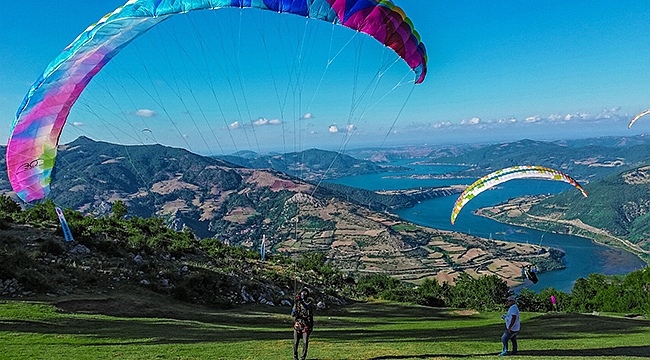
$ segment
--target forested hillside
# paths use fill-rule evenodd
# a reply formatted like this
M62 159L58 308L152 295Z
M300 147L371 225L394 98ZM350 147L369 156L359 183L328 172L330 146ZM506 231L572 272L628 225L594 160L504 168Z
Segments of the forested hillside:
M518 165L536 165L550 167L565 172L580 181L592 181L603 177L617 170L638 166L650 159L650 145L644 143L627 146L613 146L593 145L592 143L603 143L596 141L580 141L575 144L567 141L555 142L548 142L528 140L523 140L515 142L486 146L458 156L448 157L436 157L435 161L448 163L469 165L469 169L456 173L460 175L466 175L479 177L498 169ZM634 144L638 142L629 141Z
M631 170L621 171L584 186L590 197L585 198L577 192L565 192L552 196L537 196L512 199L506 203L491 208L479 210L479 214L495 218L501 221L545 229L545 230L577 234L616 246L622 246L639 254L648 261L650 256L650 166L645 165Z
M650 251L650 166L644 166L618 173L587 185L586 189L589 194L589 198L584 198L574 193L565 192L541 202L531 208L530 214L540 216L553 216L558 214L558 209L564 209L560 218L570 220L577 219L586 224L602 229L615 236L624 238Z

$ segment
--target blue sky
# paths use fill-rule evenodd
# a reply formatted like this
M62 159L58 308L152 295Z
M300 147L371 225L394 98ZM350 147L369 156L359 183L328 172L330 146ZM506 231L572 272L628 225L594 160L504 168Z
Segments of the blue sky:
M405 0L397 2L413 21L427 47L429 56L429 75L423 84L411 87L412 74L389 51L354 32L285 15L263 14L259 11L218 11L208 14L184 15L160 25L128 47L94 79L73 110L61 140L69 141L83 134L97 139L125 143L159 142L203 153L229 152L242 149L292 151L316 146L328 148L368 146L405 144L509 141L523 138L548 139L611 135L630 135L650 132L650 121L641 120L629 131L626 126L631 116L650 107L650 27L647 22L650 12L650 1L457 1ZM75 0L47 1L25 0L18 2L0 1L0 143L6 142L15 113L26 91L43 70L82 30L125 1L97 1ZM221 53L190 62L182 52L199 53L197 45L216 37L223 39L211 49ZM372 79L382 65L389 68L376 88ZM304 75L304 82L286 80L298 74ZM215 107L213 91L223 103ZM366 98L358 99L364 89L369 89ZM203 40L188 40L201 33ZM296 65L295 56L301 56L300 66ZM178 43L188 47L178 52Z

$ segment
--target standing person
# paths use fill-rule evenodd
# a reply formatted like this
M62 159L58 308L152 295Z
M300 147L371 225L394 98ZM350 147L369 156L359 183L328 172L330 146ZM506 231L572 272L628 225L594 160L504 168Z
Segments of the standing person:
M506 301L506 305L508 308L507 314L503 316L506 325L506 329L501 338L503 346L503 351L498 355L503 356L507 355L508 347L508 341L512 341L512 350L511 355L517 354L517 341L516 336L520 329L520 315L519 310L516 304L516 300L514 296L509 296Z
M307 356L309 337L313 329L313 299L309 297L309 289L305 287L296 295L292 311L292 315L295 319L293 327L293 332L294 342L293 346L294 360L298 360L298 350L300 339L303 338L303 348L301 360L305 360Z
M557 311L557 301L555 296L553 295L551 295L550 298L552 305L553 311Z

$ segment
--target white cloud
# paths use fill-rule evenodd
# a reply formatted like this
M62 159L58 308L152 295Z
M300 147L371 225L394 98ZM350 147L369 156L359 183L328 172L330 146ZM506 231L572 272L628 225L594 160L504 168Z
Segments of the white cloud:
M621 108L619 105L618 107L610 108L606 108L602 110L602 112L597 115L596 114L596 119L610 119L618 116L620 115L616 114Z
M563 119L563 116L560 114L550 114L548 118L549 121L558 121Z
M279 119L270 119L270 120L263 117L260 117L255 121L251 123L255 126L273 125L277 125L282 124L282 121Z
M517 122L517 119L513 117L509 117L511 118L501 118L496 122L500 124L515 123Z
M158 114L154 111L149 109L140 109L135 112L135 115L148 118L154 117Z
M590 117L589 113L583 112L577 112L579 113L571 114L566 114L564 118L565 121L582 120L587 119Z
M346 126L346 130L349 134L350 133L356 130L357 129L355 125L351 124L349 124Z
M432 125L434 129L438 129L440 128L453 126L451 125L453 124L449 121L445 121L443 122L439 122L435 123Z
M73 122L72 125L76 127L80 127L84 126L84 123L80 122Z
M481 119L477 117L474 117L468 120L464 120L466 119L461 120L461 125L476 125L480 123L481 121Z
M302 117L302 119L309 120L307 119L311 119L313 118L313 114L310 112L305 113Z
M186 139L190 137L188 134L182 134L182 137Z
M338 133L339 131L338 127L335 125L330 125L328 131L331 133Z
M536 116L531 116L526 118L524 121L527 123L535 123L541 121L541 117L538 115L534 115Z
M259 126L260 126L268 124L269 120L268 120L264 118L260 118L252 123L254 124L252 125Z
M234 122L229 125L230 130L231 129L236 129L240 128L241 124L237 121Z

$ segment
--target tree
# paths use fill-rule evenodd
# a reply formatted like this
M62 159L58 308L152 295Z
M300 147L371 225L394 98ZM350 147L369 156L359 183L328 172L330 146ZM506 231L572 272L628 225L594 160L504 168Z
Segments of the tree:
M112 208L113 218L117 220L125 219L124 218L128 211L126 204L122 201L118 200L113 203Z
M445 307L444 294L444 290L442 285L440 285L436 279L432 279L427 278L423 282L417 289L419 297L419 301L418 302L422 305L441 307Z
M581 312L589 312L601 309L602 307L599 301L599 292L603 292L608 286L604 275L596 274L591 274L586 278L579 278L574 285L572 292L572 309Z

